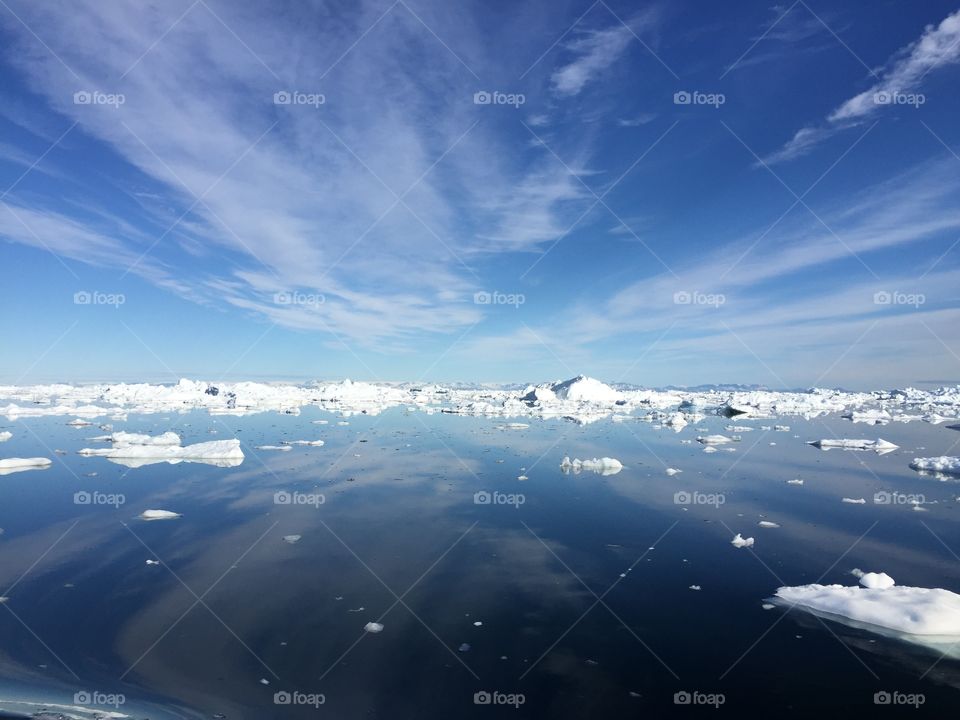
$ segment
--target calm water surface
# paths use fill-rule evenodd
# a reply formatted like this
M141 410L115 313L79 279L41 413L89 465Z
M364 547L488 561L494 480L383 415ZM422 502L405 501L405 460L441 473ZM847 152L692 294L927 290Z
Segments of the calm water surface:
M115 429L155 434L173 429L188 443L239 437L247 458L237 467L156 464L136 469L75 454L101 429L67 427L65 417L0 423L14 434L0 455L56 457L53 468L0 476L0 628L0 698L73 704L76 692L107 702L113 693L126 700L116 711L138 718L597 718L831 713L841 707L873 711L876 692L923 693L921 709L883 708L890 714L945 716L960 700L960 662L914 646L794 611L761 607L779 586L816 582L854 584L851 568L888 572L901 584L960 590L959 483L920 476L907 466L912 456L955 453L960 432L921 423L873 428L838 419L779 419L790 431L763 431L772 421L737 421L755 428L729 451L707 454L692 438L721 431L731 422L715 416L677 433L634 420L578 426L566 421L531 421L527 429L498 429L502 420L391 411L345 418L313 409L296 416L211 417L205 414L132 416ZM902 447L888 455L811 448L804 441L827 437L882 437ZM617 475L563 474L562 456L619 458L626 468ZM924 495L927 511L872 502L879 490ZM675 692L722 694L722 708L675 705ZM318 437L327 444L281 452L255 450L257 445ZM75 503L79 492L123 495L118 506ZM143 522L135 517L148 507L183 513L176 521ZM680 492L716 495L723 504L678 504ZM757 538L753 549L734 549L729 541L736 532ZM866 498L865 506L841 503L842 497ZM382 623L382 633L364 632L367 622ZM781 527L759 528L761 518Z

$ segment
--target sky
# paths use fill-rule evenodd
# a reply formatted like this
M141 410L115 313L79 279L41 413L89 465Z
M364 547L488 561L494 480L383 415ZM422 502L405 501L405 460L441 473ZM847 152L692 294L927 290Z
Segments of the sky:
M648 387L742 382L775 388L826 387L873 389L960 382L960 12L957 0L769 3L384 0L261 2L214 0L78 0L70 3L0 0L0 383L202 379L538 382L581 374Z

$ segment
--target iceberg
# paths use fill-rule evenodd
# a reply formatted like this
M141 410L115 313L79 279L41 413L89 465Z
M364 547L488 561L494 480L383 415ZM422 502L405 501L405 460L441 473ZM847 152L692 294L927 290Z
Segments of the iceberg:
M12 458L0 459L0 475L4 475L23 471L47 468L53 463L49 458L35 457L33 458Z
M882 439L873 440L865 439L822 439L815 441L810 441L809 444L822 450L839 449L873 451L879 454L885 454L894 451L900 447Z
M951 654L956 658L960 647L955 645L960 639L960 595L945 589L898 586L886 573L865 573L860 578L861 587L851 586L814 584L779 588L775 594L774 601L857 627L900 639Z
M568 457L564 457L560 465L561 469L565 474L571 472L578 474L583 471L592 472L606 476L617 474L622 470L623 466L621 462L614 458L605 457L586 460L574 459L572 462Z
M960 479L960 457L950 456L938 456L940 457L922 458L915 458L910 464L911 468L923 473L930 473L945 479L949 476L959 476L955 479Z
M114 443L114 447L105 449L85 448L78 451L80 455L104 457L113 462L133 468L164 462L171 464L186 462L200 463L222 467L234 467L240 465L245 459L238 439L223 440L204 442L186 446L154 442L139 444ZM149 438L154 441L166 437L161 435L160 438Z

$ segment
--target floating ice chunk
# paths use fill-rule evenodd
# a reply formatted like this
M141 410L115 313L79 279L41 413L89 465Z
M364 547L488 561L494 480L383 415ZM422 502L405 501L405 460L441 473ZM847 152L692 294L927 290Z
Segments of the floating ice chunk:
M11 439L12 437L12 433L8 431L2 431L4 432L0 432L0 442L5 442Z
M160 565L160 561L151 559L147 559L146 561L146 565L151 566Z
M284 441L280 441L285 445L315 446L323 446L326 441L318 439L316 440L304 440Z
M525 474L522 474L517 477L518 482L519 481L525 481L529 479Z
M752 547L754 544L754 537L743 538L738 532L731 541L731 543L735 548Z
M374 622L368 622L364 627L364 631L371 633L380 633L384 629L384 625L380 623Z
M844 503L853 504L866 504L866 500L863 498L856 498L843 497L841 501Z
M791 430L790 426L784 425L774 425L774 431L779 432L788 432Z
M675 468L666 468L665 473L669 476L673 476L677 474L682 472L682 470Z
M110 435L95 439L105 439L111 442L116 446L122 446L132 445L143 446L176 446L181 444L181 440L180 436L173 432L168 431L158 436L152 436L145 434L122 432L117 432Z
M564 400L593 403L614 403L621 398L621 393L598 380L581 375L569 380L555 384L549 388L557 398Z
M703 448L703 452L706 453L716 453L718 449L712 446L707 446Z
M282 536L282 540L286 543L291 544L295 544L301 540L302 536L298 534L291 535Z
M758 526L764 528L778 528L781 526L774 522L762 520L758 522Z
M895 585L894 579L885 573L879 573L870 572L859 574L859 584L866 588L877 589L886 589Z
M804 480L799 478L795 478L797 479L788 480L786 484L793 485L798 485L802 486L804 484Z
M109 449L98 449L84 448L79 451L80 455L105 457L113 462L134 468L146 465L164 462L175 464L182 462L193 462L225 467L233 467L241 464L245 459L238 439L203 442L187 446L173 445L117 445Z
M736 433L745 432L750 432L754 431L754 427L744 426L729 425L724 428L729 432L738 432Z
M32 458L10 458L0 459L0 475L4 475L19 472L31 470L47 468L53 463L51 459L40 457Z
M890 415L886 410L872 409L862 410L864 411L854 410L843 414L842 417L850 420L855 423L862 423L878 425L884 425L889 423L892 419Z
M960 476L960 457L950 456L938 456L940 457L920 458L916 458L910 463L910 467L915 470L922 472L937 473L947 475L956 475Z
M881 580L878 587L864 587L816 584L779 588L773 599L853 625L930 647L946 648L960 640L960 596L947 590L890 585ZM864 578L871 575L889 579L884 573L867 573Z
M701 586L699 585L693 585L689 586L689 588L690 590L699 591L701 590Z
M77 427L83 427L88 426L93 424L88 421L78 418L77 418L67 423L68 426Z
M458 647L459 652L466 652L470 651L471 647L472 646L468 643L463 643Z
M482 621L476 621L472 624L476 627L480 627L483 625Z
M149 521L175 519L181 517L182 515L173 511L149 509L141 513L138 517L143 520Z
M254 448L258 450L275 451L288 451L292 449L292 445L261 445Z
M697 441L705 445L709 445L724 444L734 442L734 438L733 438L718 434L713 434L715 435L701 436L697 437Z
M568 457L564 457L560 467L564 473L573 472L577 474L583 471L592 472L606 476L619 473L623 467L621 462L614 458L605 457L586 460L574 459L572 462Z
M312 424L325 425L326 425L330 422L327 420L315 420L311 421Z
M882 439L875 440L863 439L823 439L807 443L822 450L827 450L836 448L850 450L862 450L873 451L879 454L884 454L896 450L899 446Z

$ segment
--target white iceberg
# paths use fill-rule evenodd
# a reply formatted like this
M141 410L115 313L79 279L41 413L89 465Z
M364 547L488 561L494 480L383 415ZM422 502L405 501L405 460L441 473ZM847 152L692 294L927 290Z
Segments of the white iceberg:
M866 573L859 580L865 587L815 584L778 588L774 600L847 624L929 647L957 657L960 638L960 595L944 589L897 586L886 573Z
M715 435L701 436L697 437L697 441L705 445L709 445L724 444L734 442L735 438L730 437L718 434L713 434Z
M371 633L380 633L384 629L384 625L380 623L374 622L368 622L364 627L364 631Z
M0 475L5 475L24 471L48 468L52 463L51 459L40 457L32 458L12 458L0 459Z
M731 541L732 545L737 548L752 547L755 541L753 537L743 538L741 534L737 533Z
M564 473L572 472L577 474L583 471L592 472L606 476L617 474L622 470L623 466L621 462L614 458L605 457L586 460L574 459L572 462L568 457L564 457L560 467Z
M142 512L138 517L143 520L149 521L175 519L181 517L182 515L178 513L165 510L149 509Z
M758 522L758 526L764 528L778 528L781 526L774 522L762 520Z
M843 497L841 502L849 504L866 504L865 498L855 498Z
M80 455L104 457L113 462L134 468L146 465L165 462L171 464L186 462L207 464L222 467L234 467L240 465L245 459L238 439L203 442L185 446L166 444L114 444L113 448L104 449L84 448L79 451Z
M839 449L873 451L879 454L885 454L894 451L900 447L882 439L873 440L865 439L822 439L815 441L810 441L809 444L822 450Z
M12 433L8 431L2 431L4 432L0 432L0 442L5 442L11 439L12 437Z
M920 458L915 458L910 464L911 468L921 472L932 473L946 476L951 475L960 476L960 457L950 456L938 456L940 457Z

